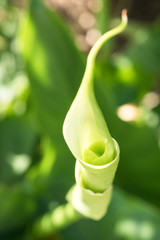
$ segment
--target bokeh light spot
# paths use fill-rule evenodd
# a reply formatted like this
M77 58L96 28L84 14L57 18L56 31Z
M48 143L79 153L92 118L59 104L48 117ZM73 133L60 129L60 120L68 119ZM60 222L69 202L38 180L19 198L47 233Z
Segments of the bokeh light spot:
M80 26L84 29L88 29L92 27L93 27L93 26L95 23L95 19L94 15L88 12L84 12L80 15L79 20L79 22Z
M160 103L160 99L158 94L154 92L150 92L146 94L145 95L142 101L142 102L147 108L152 109L159 105Z
M118 109L117 113L119 118L124 121L128 122L130 121L134 121L138 119L140 111L138 107L132 104L127 104L120 106Z
M88 29L86 36L86 42L91 46L95 45L94 44L98 39L101 35L101 32L97 29L93 28L89 30Z
M9 156L8 161L8 162L12 168L13 172L15 172L17 174L22 174L27 170L31 163L31 160L29 156L24 154L18 154L20 155L13 154Z

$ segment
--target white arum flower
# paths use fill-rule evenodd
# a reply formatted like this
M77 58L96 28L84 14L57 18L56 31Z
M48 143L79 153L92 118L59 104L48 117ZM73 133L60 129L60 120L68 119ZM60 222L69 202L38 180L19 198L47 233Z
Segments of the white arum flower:
M116 141L111 136L104 118L95 98L93 83L95 60L98 52L104 43L110 38L121 32L127 26L127 14L126 10L122 10L122 21L119 26L101 36L92 48L88 56L86 68L82 82L78 92L66 116L63 127L63 132L66 143L77 160L75 173L76 179L76 184L71 189L67 195L67 198L72 204L75 209L82 214L87 217L97 220L101 219L105 215L111 198L112 188L112 184L119 160L119 147Z

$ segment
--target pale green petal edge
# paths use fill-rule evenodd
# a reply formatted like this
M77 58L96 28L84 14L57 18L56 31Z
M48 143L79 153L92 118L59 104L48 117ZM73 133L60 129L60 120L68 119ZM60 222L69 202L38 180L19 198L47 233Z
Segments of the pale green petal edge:
M89 164L84 161L80 159L77 159L76 163L75 174L76 181L77 183L85 188L90 190L94 192L98 192L101 193L105 191L112 183L115 175L116 170L118 166L119 160L120 151L119 146L115 139L112 138L113 141L116 154L116 156L111 162L104 165L95 165Z
M72 205L77 211L86 217L90 218L94 220L100 220L106 213L111 199L112 191L112 186L111 186L103 193L95 193L89 190L84 188L77 184L75 184L69 191L67 194L66 198Z
M77 160L76 163L75 174L76 180L76 184L71 188L67 194L66 198L73 206L78 212L87 217L96 220L100 220L106 213L111 199L112 191L112 183L118 166L120 150L119 149L118 143L113 139L116 149L116 158L111 162L107 164L99 166L92 165L82 161L83 160ZM86 188L83 184L81 180L81 176L86 176L88 181L94 185L93 189L89 186ZM104 189L104 182L105 184L105 189L106 190L102 191L102 185ZM96 192L95 189L95 184L97 187ZM98 188L99 185L99 190Z

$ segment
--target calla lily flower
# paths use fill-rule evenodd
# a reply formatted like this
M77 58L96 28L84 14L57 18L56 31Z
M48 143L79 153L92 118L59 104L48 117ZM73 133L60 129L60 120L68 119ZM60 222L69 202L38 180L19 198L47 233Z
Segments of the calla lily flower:
M107 40L121 32L127 26L127 15L126 10L122 10L122 23L117 27L101 36L92 48L88 56L86 68L82 82L78 92L66 116L63 127L63 134L66 142L70 150L77 160L75 173L76 181L76 185L71 189L67 195L67 199L71 202L75 209L87 217L98 220L103 217L106 212L108 206L111 198L112 188L112 184L119 160L119 148L118 144L111 136L104 118L95 97L93 83L95 62L98 51Z

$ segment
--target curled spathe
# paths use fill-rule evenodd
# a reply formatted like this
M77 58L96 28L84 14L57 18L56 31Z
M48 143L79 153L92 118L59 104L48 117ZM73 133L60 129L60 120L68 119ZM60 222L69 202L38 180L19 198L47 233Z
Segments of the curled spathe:
M87 217L97 220L101 219L106 213L111 198L112 190L112 185L116 170L118 165L120 152L118 144L111 136L104 118L95 97L93 85L95 61L98 52L102 46L107 40L121 32L127 26L127 15L126 10L122 10L122 21L119 26L101 36L99 40L95 44L88 55L86 68L82 82L78 92L66 116L63 127L63 134L66 142L69 148L76 159L76 165L75 172L76 184L71 189L67 195L67 198L72 204L75 209L82 214Z

